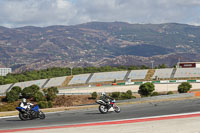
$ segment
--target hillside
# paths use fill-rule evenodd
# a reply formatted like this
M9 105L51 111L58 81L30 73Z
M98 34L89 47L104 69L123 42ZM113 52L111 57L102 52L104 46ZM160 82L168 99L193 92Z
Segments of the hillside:
M59 67L76 66L102 66L109 65L113 66L126 65L151 65L151 60L154 60L156 65L164 63L169 66L173 66L177 62L179 57L183 61L200 61L200 44L200 27L182 24L173 23L161 24L132 24L121 22L92 22L79 25L69 26L60 26L38 27L29 26L17 28L10 28L0 27L0 63L8 67L12 67L16 71L20 71L32 69L42 69L55 66Z

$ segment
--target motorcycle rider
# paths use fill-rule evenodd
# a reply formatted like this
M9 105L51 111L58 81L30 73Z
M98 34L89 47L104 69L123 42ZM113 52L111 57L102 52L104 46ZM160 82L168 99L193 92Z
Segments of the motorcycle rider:
M115 100L112 98L113 97L107 96L105 92L102 92L101 95L100 99L104 101L104 102L108 104L109 108L107 109L110 111L114 111L114 109L110 103L111 100Z
M19 105L21 107L27 110L30 110L31 109L31 105L32 106L34 105L31 103L27 103L26 98L22 98L22 100Z

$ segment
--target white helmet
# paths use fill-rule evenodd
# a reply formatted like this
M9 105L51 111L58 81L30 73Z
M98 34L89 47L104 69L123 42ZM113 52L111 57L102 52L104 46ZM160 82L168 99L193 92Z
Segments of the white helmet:
M102 96L106 95L105 92L102 92L101 95Z
M22 98L22 102L26 102L26 98Z

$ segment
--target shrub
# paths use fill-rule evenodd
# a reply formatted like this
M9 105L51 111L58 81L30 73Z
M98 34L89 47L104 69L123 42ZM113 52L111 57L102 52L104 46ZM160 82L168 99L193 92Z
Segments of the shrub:
M53 105L52 101L48 101L48 108L52 108L53 106Z
M132 96L132 91L130 90L129 89L126 93Z
M154 92L150 95L153 96L158 96L160 94L158 92Z
M172 91L168 91L167 94L168 95L173 94L173 92Z
M93 92L91 95L92 100L93 99L96 99L97 97L97 92Z
M48 101L53 101L56 97L56 93L57 95L58 91L57 87L51 87L47 89L44 89L43 91Z
M115 99L119 99L120 95L120 92L112 92L111 97Z
M10 90L15 91L19 94L18 95L20 94L22 90L21 87L17 86L15 86Z
M192 85L191 84L187 82L185 82L181 83L178 87L178 92L181 93L187 93L192 87Z
M27 87L26 87L22 90L21 95L22 93L22 97L27 98L27 99L33 97L34 95L34 94L31 88Z
M41 101L39 102L38 103L39 107L42 108L48 108L48 103L45 101Z
M34 100L37 102L42 101L46 101L46 99L43 94L42 92L38 91L38 92L34 94Z
M28 87L31 88L33 92L34 93L38 92L40 89L40 87L36 85L32 85Z
M38 88L40 87L36 85L32 85L28 87L26 87L24 88L21 93L22 95L22 97L29 99L29 98L33 98L36 92L37 93L38 92L40 88Z
M18 100L19 98L19 93L18 95L17 91L12 90L6 93L6 100L9 102L13 102Z
M147 82L148 83L141 84L139 88L138 92L142 97L145 96L150 96L155 89L155 87L153 83Z
M131 99L132 97L132 92L133 91L129 90L125 93L122 93L120 97L122 99Z

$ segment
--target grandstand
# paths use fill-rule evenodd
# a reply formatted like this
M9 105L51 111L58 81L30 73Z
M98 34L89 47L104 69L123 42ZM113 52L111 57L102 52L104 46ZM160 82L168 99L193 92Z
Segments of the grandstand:
M91 78L89 82L90 83L107 82L109 81L113 82L114 80L118 81L122 81L126 75L127 71L117 71L115 72L109 72L95 73L94 74Z
M91 74L80 74L82 75L77 75L73 76L73 77L70 81L68 85L81 84L85 84L90 75Z
M41 88L46 88L54 86L61 86L62 84L65 80L67 76L63 76L65 77L61 77L53 78L49 79L47 83L42 86Z
M71 76L66 76L48 79L44 79L31 81L21 82L10 84L4 85L0 85L0 94L5 94L5 92L10 90L13 86L20 86L22 89L26 87L30 86L34 84L38 85L41 88L48 88L54 86L58 86L56 87L63 86L78 86L92 84L102 84L107 83L105 84L110 84L114 81L115 81L120 84L121 83L125 83L128 79L135 82L142 81L157 80L156 77L160 80L172 80L179 79L177 80L186 79L194 79L192 78L200 79L200 68L168 68L164 69L159 69L139 70L121 71L107 72L95 73L83 74ZM152 82L157 83L162 83L159 81L160 82L154 81Z
M5 85L0 85L0 94L5 94L3 93L7 92L7 90L9 90L13 84L7 84Z
M145 79L146 75L148 71L149 70L132 70L129 75L128 78L132 80L134 80L143 79L141 80Z
M152 78L153 79L157 79L155 78L162 79L167 79L171 78L171 73L172 75L173 68L167 68L165 69L156 69L154 74Z
M177 68L176 72L174 76L174 78L189 78L196 77L200 77L200 68Z
M18 86L22 88L22 89L26 87L30 86L34 84L39 86L41 89L43 85L47 80L48 79L42 79L40 80L36 80L23 82L19 82L14 84L14 86Z

